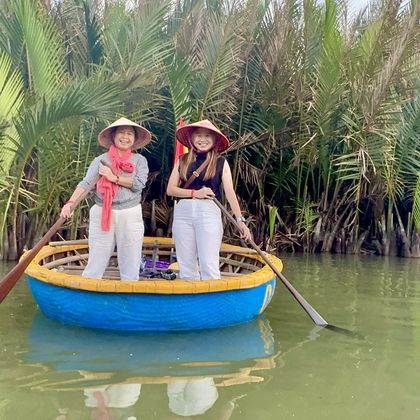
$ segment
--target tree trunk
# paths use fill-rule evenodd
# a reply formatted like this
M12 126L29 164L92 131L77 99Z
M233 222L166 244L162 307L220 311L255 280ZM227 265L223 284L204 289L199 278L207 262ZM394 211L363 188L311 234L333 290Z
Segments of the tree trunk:
M413 231L413 233L411 236L411 257L420 258L420 236L418 232Z
M16 231L14 226L12 224L12 228L8 233L8 246L7 259L13 261L17 260L18 258L17 244Z

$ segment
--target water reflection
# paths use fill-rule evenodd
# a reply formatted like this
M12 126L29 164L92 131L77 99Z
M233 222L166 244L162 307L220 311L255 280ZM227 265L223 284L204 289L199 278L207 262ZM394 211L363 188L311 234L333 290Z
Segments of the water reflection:
M177 376L187 376L232 373L261 359L265 359L274 353L274 337L268 320L261 318L249 323L227 328L178 332L146 332L138 333L97 330L66 326L46 318L40 313L36 313L28 335L29 352L27 356L27 362L47 364L55 370L81 370L97 372L110 372L114 375L118 373L120 380L122 375L127 379L134 376L148 376L155 377L164 375Z
M85 398L84 402L86 407L91 408L91 419L124 419L135 420L136 418L133 408L140 396L141 384L113 384L115 385L110 385L93 388L88 388L83 391Z
M122 383L120 384L105 385L98 387L85 388L83 391L85 406L91 409L90 418L95 419L126 419L133 420L137 419L135 412L134 407L140 397L142 386L140 383ZM219 396L217 388L214 378L210 377L195 379L181 379L170 382L167 385L168 408L175 416L185 417L201 415L208 411L215 403ZM67 412L61 408L55 420L65 420ZM231 413L234 406L231 403L225 413Z
M207 376L207 378L188 380L178 380L172 383L169 383L167 387L167 393L169 401L169 407L172 412L180 416L193 416L205 413L209 408L211 408L218 398L218 392L213 378Z
M142 384L137 383L133 384L124 383L88 388L83 390L85 407L91 408L90 419L119 419L136 420L134 406L140 398ZM210 377L200 378L201 379L177 380L167 383L168 408L174 415L182 417L196 416L203 414L213 406L219 396L214 379ZM55 420L65 420L68 413L61 409L60 413Z
M145 386L155 385L167 386L165 391L167 399L167 408L173 418L194 416L206 413L215 403L219 396L218 388L253 382L260 382L264 380L257 372L275 367L276 348L273 333L268 320L263 318L237 326L211 330L179 332L155 332L129 333L94 330L61 325L37 313L28 334L28 351L24 356L24 363L41 367L44 371L38 383L30 382L30 388L45 391L78 391L84 406L90 410L89 417L93 419L136 419L135 406L141 398ZM236 397L224 404L222 418L229 418L233 410ZM66 409L59 407L54 418L61 420L69 418Z

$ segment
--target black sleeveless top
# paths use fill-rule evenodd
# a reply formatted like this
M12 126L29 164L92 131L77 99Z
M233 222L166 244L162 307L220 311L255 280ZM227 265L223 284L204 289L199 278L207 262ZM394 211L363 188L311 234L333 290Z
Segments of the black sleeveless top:
M215 176L205 181L202 179L208 167L204 169L198 178L195 178L188 188L198 190L204 186L212 189L216 196L219 201L221 200L221 189L223 169L225 161L225 157L219 156L216 163L216 171ZM205 160L207 155L206 153L198 153L195 162L192 163L188 169L187 174L187 179L189 179L194 171L198 169ZM182 189L184 184L185 186L186 181L182 180L180 186Z

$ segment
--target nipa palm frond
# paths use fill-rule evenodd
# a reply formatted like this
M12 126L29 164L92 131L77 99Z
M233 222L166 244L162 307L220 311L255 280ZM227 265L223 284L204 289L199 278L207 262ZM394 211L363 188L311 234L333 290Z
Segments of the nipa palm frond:
M18 71L11 71L12 61L10 57L5 53L0 52L0 145L0 160L3 170L7 173L13 158L13 146L8 139L15 136L14 128L10 122L13 117L19 113L24 97L23 92L23 81Z
M41 97L53 97L63 85L66 80L65 73L65 68L63 64L63 54L57 32L51 19L47 16L41 15L40 10L36 8L36 2L29 0L14 0L12 4L18 20L21 26L25 45L25 51L27 59L29 84L33 87L33 91Z
M146 73L151 71L155 71L159 68L172 52L172 48L170 42L165 36L163 30L165 26L165 21L168 11L169 0L160 2L150 2L144 7L141 14L136 15L133 23L130 41L131 45L130 52L131 58L129 62L131 67L135 67Z
M194 63L194 69L197 73L197 76L193 91L199 105L197 119L217 114L222 114L228 119L236 110L235 104L236 100L235 89L238 76L238 69L241 46L240 40L236 37L234 29L235 25L235 18L233 14L229 16L225 21L217 16L210 14L205 19L205 28L203 28L202 36L197 43L192 59Z
M191 96L191 86L193 85L194 75L190 64L187 60L182 58L179 54L175 54L171 63L168 67L168 84L170 97L167 99L170 101L173 112L173 124L171 128L175 130L178 118L182 116L186 122L190 122L194 111L193 102Z
M125 86L131 88L152 85L162 72L164 62L172 52L170 43L164 34L165 18L168 12L168 1L161 2L149 2L141 7L128 13L121 9L121 5L114 5L110 6L105 17L105 25L104 32L106 64L111 72L119 73L119 78L123 77L126 81Z
M414 192L414 196L413 211L414 220L417 230L420 231L420 173L419 173L417 181L416 188Z

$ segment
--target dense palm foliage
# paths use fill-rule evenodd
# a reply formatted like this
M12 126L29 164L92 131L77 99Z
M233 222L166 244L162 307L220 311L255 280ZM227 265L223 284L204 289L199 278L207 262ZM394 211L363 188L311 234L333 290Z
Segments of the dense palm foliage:
M212 119L233 141L227 156L232 165L236 187L244 207L253 215L252 224L256 239L278 249L349 253L360 251L420 257L420 203L419 5L418 1L386 0L377 2L358 16L349 16L344 0L326 0L324 5L314 0L141 0L128 2L81 0L42 1L38 0L0 0L0 232L2 256L14 259L25 246L31 246L56 219L61 205L83 175L92 157L99 153L95 137L102 127L122 114L142 123L154 133L154 141L145 153L152 171L144 205L148 230L168 229L171 202L164 196L165 184L172 164L175 124L181 115L187 122L204 117ZM83 235L86 213L82 207L64 234L68 236Z

